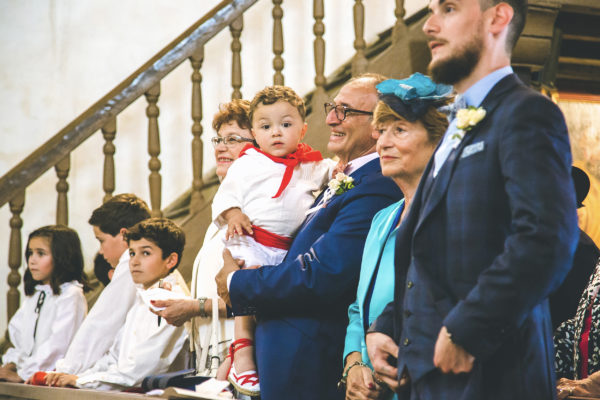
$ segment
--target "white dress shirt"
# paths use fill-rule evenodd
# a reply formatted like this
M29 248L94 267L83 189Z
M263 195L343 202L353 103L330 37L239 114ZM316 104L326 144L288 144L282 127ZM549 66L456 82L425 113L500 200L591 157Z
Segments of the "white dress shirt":
M136 290L135 302L127 314L125 322L108 352L95 363L93 367L78 374L77 387L102 390L121 390L126 387L139 386L146 376L159 374L167 372L183 348L186 337L184 326L176 327L171 325L162 320L159 326L158 316L152 313L142 299L140 293L145 290L139 285ZM163 280L172 284L172 291L186 294L187 289L180 286L176 271ZM151 288L159 287L157 282Z
M127 249L121 256L110 283L105 287L75 336L63 359L56 363L56 371L75 375L90 368L104 355L114 342L117 333L124 323L127 313L135 301L136 295L136 289L129 270L129 250Z
M7 350L2 359L4 363L14 362L17 367L17 374L25 381L34 373L40 371L53 370L57 361L66 353L68 345L87 314L87 303L83 293L82 285L75 281L60 284L61 293L57 295L53 294L51 285L36 285L34 294L25 297L24 302L9 322L8 328L10 339L14 347ZM41 293L45 293L45 299L39 310L39 315L35 310Z

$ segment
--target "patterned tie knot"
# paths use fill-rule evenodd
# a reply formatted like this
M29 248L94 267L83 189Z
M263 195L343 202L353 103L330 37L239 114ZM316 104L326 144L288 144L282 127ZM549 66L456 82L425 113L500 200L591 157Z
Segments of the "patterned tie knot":
M332 177L334 177L339 173L344 173L347 168L349 164L347 163L343 163L340 161L339 161L332 171Z
M454 102L446 106L439 108L439 111L447 115L448 121L450 122L456 118L456 115L459 110L467 107L466 100L463 96L457 95Z

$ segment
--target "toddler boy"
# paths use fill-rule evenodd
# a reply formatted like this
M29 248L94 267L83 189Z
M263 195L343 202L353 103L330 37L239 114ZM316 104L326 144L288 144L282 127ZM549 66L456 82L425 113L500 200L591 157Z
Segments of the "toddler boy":
M328 181L334 162L324 160L319 152L300 142L304 137L306 130L304 101L291 89L284 86L270 86L257 93L251 102L249 115L252 126L252 134L258 146L247 145L229 169L213 200L212 211L214 223L226 230L227 247L235 258L244 260L246 265L277 265L283 260L295 233L305 218L305 213L314 201L314 194ZM233 361L228 378L237 390L246 395L255 396L260 393L257 373L252 353L254 330L254 320L250 317L235 317L235 339L230 348L230 355Z

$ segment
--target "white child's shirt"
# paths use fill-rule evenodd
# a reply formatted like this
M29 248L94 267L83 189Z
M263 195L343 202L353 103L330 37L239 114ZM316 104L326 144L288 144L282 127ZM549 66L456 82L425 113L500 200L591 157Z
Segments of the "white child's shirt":
M127 248L121 256L111 281L103 290L75 336L64 357L56 363L56 371L76 375L92 367L108 350L115 340L116 334L123 325L127 314L135 301L136 295L136 289L129 270L129 252Z
M125 322L120 331L112 333L116 340L105 355L97 361L93 367L78 374L77 387L102 390L121 390L127 387L139 386L146 376L159 374L167 372L183 348L186 337L184 326L177 327L170 325L163 320L158 325L158 316L150 311L148 305L143 301L141 293L145 290L138 284L136 291L135 302L127 314ZM176 271L163 280L172 284L172 291L184 294L189 294L186 288L181 287ZM158 288L158 281L151 288Z
M23 303L10 321L8 328L10 339L14 347L7 350L2 359L4 363L14 362L17 367L17 373L23 380L27 380L37 371L53 370L57 361L64 356L71 340L87 314L87 303L80 283L76 281L60 284L61 294L54 295L50 285L36 285L34 293L30 296L26 296ZM39 309L39 314L35 312L40 296L45 296L43 303Z
M286 169L285 165L274 161L254 149L248 149L245 155L237 159L230 167L213 200L212 207L213 220L219 228L226 229L227 224L220 214L230 208L238 207L246 214L254 225L280 236L293 237L305 218L305 214L314 201L314 193L320 190L329 180L331 170L336 164L331 160L299 163L294 169L291 180L279 197L273 198L280 186ZM247 265L277 265L285 255L285 250L268 248L257 243L249 236L235 236L226 242L227 248L231 250L234 257L244 259Z

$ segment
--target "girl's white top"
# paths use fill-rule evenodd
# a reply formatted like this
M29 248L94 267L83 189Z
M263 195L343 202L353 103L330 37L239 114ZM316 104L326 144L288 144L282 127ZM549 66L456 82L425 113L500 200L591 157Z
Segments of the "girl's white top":
M26 296L21 306L9 322L8 328L10 339L14 347L7 350L2 359L4 363L14 362L17 366L17 373L25 381L38 371L50 371L54 369L57 361L64 356L71 341L85 317L87 312L87 303L80 283L76 281L60 284L61 293L57 295L53 294L51 285L36 285L34 293L30 296ZM45 293L44 302L40 309L39 316L35 311L41 291Z

